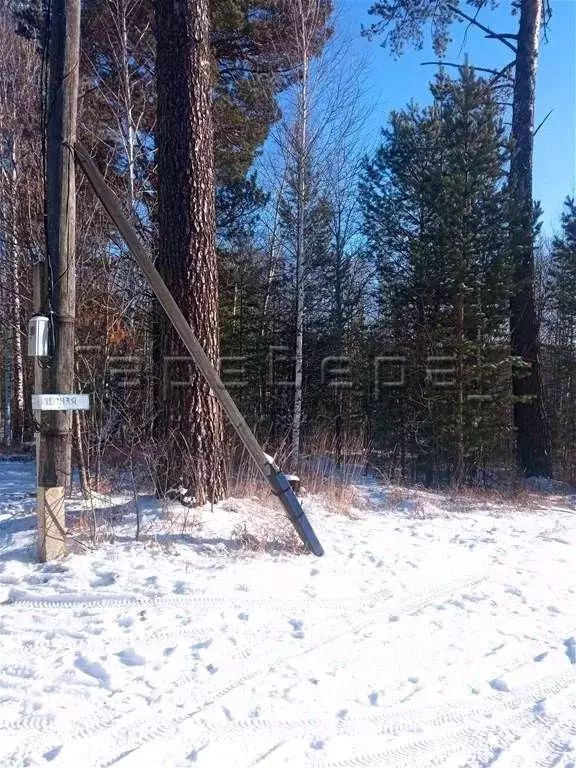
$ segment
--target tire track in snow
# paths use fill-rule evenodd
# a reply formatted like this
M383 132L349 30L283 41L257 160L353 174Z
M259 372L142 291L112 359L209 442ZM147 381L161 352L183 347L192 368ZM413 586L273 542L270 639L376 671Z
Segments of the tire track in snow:
M562 694L576 685L576 673L570 672L550 676L524 687L515 693L497 693L484 698L480 704L472 703L467 700L451 702L443 706L404 710L390 713L386 710L342 719L330 718L289 720L251 719L235 720L233 724L227 725L225 737L213 741L228 741L249 732L249 740L260 734L273 738L280 737L287 741L313 734L333 733L333 737L358 736L377 733L388 738L400 737L415 733L422 740L422 731L428 728L437 729L450 729L467 724L472 718L481 724L491 719L497 724L506 713L530 710L536 720L535 706L545 698ZM221 726L217 724L203 726L205 731L217 733Z
M560 681L549 681L529 686L537 691L529 697L523 692L520 712L515 708L509 715L486 724L466 725L456 729L450 729L443 735L439 736L437 732L428 737L423 736L400 746L384 750L357 754L352 757L337 760L321 759L312 763L313 768L380 768L385 765L389 768L438 768L455 756L465 753L465 765L470 768L475 764L469 761L475 758L477 767L490 765L493 758L518 741L522 733L535 727L537 722L533 707L542 697L558 694L565 686L559 687ZM486 744L488 736L495 736L497 743L492 746ZM566 685L575 684L576 675L569 673L571 680Z
M5 730L13 732L20 731L32 731L35 733L44 733L52 729L56 718L52 715L45 715L33 714L23 717L8 718L0 720L0 731Z
M246 597L247 593L239 591L231 596L214 596L197 593L171 594L147 597L97 595L73 599L68 594L61 597L42 598L24 597L9 598L0 603L0 608L14 609L69 610L80 610L86 608L104 609L149 606L164 606L171 607L195 605L218 608L238 604L246 608L263 608L268 611L279 612L299 609L305 606L316 606L340 610L347 607L352 603L361 603L390 596L391 592L385 589L369 595L361 596L352 595L347 599L326 597L318 598L305 595L293 600L287 600L273 596L265 598Z
M349 612L353 604L356 612L372 610L374 602L378 602L388 599L392 593L385 589L359 598L351 596L350 599L334 598L320 599L320 605L329 608L331 612L345 608ZM38 715L33 718L17 719L0 719L0 731L36 730L39 734L51 729L53 735L58 734L57 719L51 715ZM183 636L190 638L202 639L206 637L206 630L212 628L208 625L199 628L196 622L196 614L190 627L183 627L175 630L167 629L157 630L149 637L153 640L163 640ZM249 635L242 638L247 646L227 659L240 663L253 656L256 652L254 640L260 638L265 629L278 626L267 620L264 624L257 624ZM242 593L237 597L243 601L240 607L247 609L264 606L268 612L272 608L279 612L291 612L294 607L303 608L302 601L276 601L273 605L265 599L250 600L247 607ZM88 608L129 607L122 601L104 602L100 600L64 603L57 599L50 605L54 608ZM123 714L113 713L107 720L88 726L83 722L77 728L81 738L87 738L116 724ZM224 696L259 674L267 671L260 663L257 669L235 679L233 683L218 691L217 698ZM178 679L177 690L181 691L184 684L193 687L195 694L201 685L194 682L197 678L197 667L192 673ZM202 605L229 606L235 602L227 598L205 599L201 596ZM102 636L86 638L101 647ZM45 645L53 651L53 640L48 640ZM141 607L143 601L139 600L129 606ZM315 598L311 598L304 605L308 603L315 606L317 602ZM214 689L206 687L205 696L212 694ZM334 619L331 615L321 620L323 623ZM29 604L38 607L39 601L32 600ZM36 679L38 674L26 676L30 679ZM274 643L270 650L276 650L278 644ZM168 690L163 696L168 697L172 691ZM12 603L11 605L24 605L24 603ZM212 702L208 701L205 706L210 706Z
M576 692L572 689L567 689L561 698L569 700L563 700L559 716L548 712L545 701L538 702L534 709L537 719L540 724L540 731L530 740L528 745L520 742L519 747L521 753L530 755L533 765L542 768L549 768L558 764L562 757L573 750L573 746L570 742L576 735ZM555 712L558 711L558 702L555 700Z
M323 637L317 637L304 648L287 655L274 656L278 643L270 643L263 647L248 648L226 659L234 666L241 662L246 671L218 690L205 684L202 694L198 696L198 690L203 685L198 681L197 668L179 678L175 686L164 692L163 697L169 701L165 711L157 711L143 721L139 710L123 717L121 723L117 723L118 715L112 715L109 720L97 723L80 723L73 731L77 738L76 744L80 748L85 741L88 754L82 754L83 768L91 766L105 767L113 764L120 752L133 751L147 743L161 738L172 729L187 720L197 716L225 696L261 675L315 651L324 650L326 646L376 624L391 613L389 603L384 605L365 619L355 622L353 617L340 616L337 626L327 627ZM395 613L409 614L418 612L433 602L448 597L456 592L476 585L482 581L483 577L474 577L434 587L412 600L402 600L393 605ZM109 760L95 758L94 762L87 762L97 747L101 755L105 742L109 742L108 750L116 755ZM246 669L245 662L252 657L255 661ZM97 737L99 741L91 749L90 740ZM340 631L342 624L347 625ZM105 729L105 734L98 736Z
M97 597L88 600L74 601L52 600L6 601L0 605L12 608L47 608L68 610L141 608L146 607L172 608L178 606L189 608L194 605L198 606L191 621L186 625L175 628L169 625L155 630L147 636L139 638L144 642L163 642L175 639L198 640L205 639L207 631L213 629L209 609L236 606L237 610L249 611L265 608L266 615L288 613L294 610L319 607L334 613L350 609L351 605L362 606L389 599L392 594L390 590L384 589L364 596L351 596L347 599L337 598L309 598L289 601L275 598L249 598L247 602L242 591L233 599L226 597L198 595L169 596L125 601L121 598L104 599ZM277 627L277 623L267 618L263 621L251 620L251 634L242 636L252 645L260 635ZM54 650L54 636L47 638L38 630L30 630L35 654ZM89 654L92 647L101 647L105 637L104 633L96 635L92 633L82 638L84 652ZM246 658L245 652L238 660ZM320 621L328 621L329 616ZM2 682L0 673L0 688Z
M262 600L243 602L240 607L245 610L260 609L265 609L266 613L272 612L280 614L308 608L323 608L331 613L336 613L340 611L349 611L352 604L360 611L365 610L372 607L371 603L385 601L392 597L392 592L386 588L375 593L361 597L353 596L346 600L335 598L311 598L301 601L279 601L275 598L268 600ZM150 640L165 640L177 637L198 639L205 636L205 631L198 627L195 615L194 621L178 628L162 628L151 633ZM254 635L259 636L268 629L277 628L277 623L266 618L262 621L250 620L251 625L254 625ZM230 601L223 598L217 607L230 606ZM332 616L321 618L320 623L328 622Z
M265 606L267 618L261 621L252 619L248 632L243 632L242 640L247 647L237 653L236 657L239 663L252 655L252 650L261 636L278 627L278 623L268 618L269 612L290 613L294 608L321 607L330 611L329 615L320 620L321 624L334 619L332 614L342 610L350 612L351 606L359 611L372 609L373 604L389 599L392 594L387 588L367 595L347 599L335 598L316 599L311 597L304 604L300 601L275 600L273 604L265 599L250 599L247 605L241 592L237 598L242 601L241 605L224 597L210 598L199 594L201 612L196 611L191 621L187 625L175 628L164 626L155 630L150 635L145 636L145 627L141 628L140 622L133 622L139 629L138 635L141 642L163 642L178 639L194 640L198 641L205 640L209 631L215 629L208 608L236 605L237 609L248 611ZM26 679L26 691L32 693L30 682L37 681L42 682L37 670L30 667L20 667L8 673L19 678L19 682L9 679L3 680L4 674L8 672L7 667L0 667L0 688L20 688ZM47 638L40 630L29 630L33 636L34 649L35 656L44 651L54 652L55 636ZM91 651L100 650L103 642L106 638L105 631L98 634L91 633L81 638L73 638L82 640L82 652L90 656ZM119 605L116 601L102 606L99 600L75 604L81 611L87 605L90 609L107 608L142 607L141 601L129 606ZM0 718L0 730L15 728L14 720L4 722ZM134 641L133 633L127 633L127 640ZM61 601L57 600L52 607L62 606ZM191 601L186 603L186 607L197 600L193 597ZM166 601L161 601L160 608L167 605ZM72 607L73 603L65 603L67 609ZM38 601L32 600L31 604L37 607Z

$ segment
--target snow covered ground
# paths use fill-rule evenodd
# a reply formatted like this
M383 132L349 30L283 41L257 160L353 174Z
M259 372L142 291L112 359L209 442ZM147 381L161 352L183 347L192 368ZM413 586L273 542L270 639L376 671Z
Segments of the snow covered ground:
M181 538L179 510L158 513L152 502L146 503L142 542L133 542L134 524L128 504L110 514L115 538L92 551L75 544L76 552L62 563L34 564L33 463L0 462L0 765L133 768L201 766L223 768L431 766L499 768L576 765L576 497L527 496L523 510L421 493L404 500L400 491L366 487L351 517L325 510L317 499L305 503L327 554L322 560L280 551L291 539L283 533L271 551L250 552L251 533L264 534L271 512L256 501L226 503L193 515L193 537ZM82 531L83 519L71 507L71 525Z

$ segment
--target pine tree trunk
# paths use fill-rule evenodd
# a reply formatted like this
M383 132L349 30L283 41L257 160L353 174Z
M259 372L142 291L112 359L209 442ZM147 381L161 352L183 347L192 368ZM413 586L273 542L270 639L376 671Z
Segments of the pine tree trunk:
M550 477L552 472L550 441L545 418L539 354L539 322L536 309L533 228L532 171L535 89L542 7L542 0L521 0L516 70L514 90L512 134L513 147L510 170L511 214L510 227L510 239L513 264L513 294L511 300L511 353L531 365L528 373L515 376L513 380L514 416L518 464L525 475Z
M217 366L219 359L218 286L215 241L215 211L211 98L210 24L208 0L156 0L159 189L158 194L159 241L158 268L210 359ZM226 490L221 409L209 388L187 356L176 333L157 306L155 358L159 380L156 393L157 423L156 435L161 435L163 446L157 477L158 491L165 492L181 482L193 495L197 504L222 499ZM186 361L172 361L169 356L186 356Z
M455 422L455 454L453 478L453 485L458 488L462 486L465 478L465 443L464 420L464 373L465 369L464 360L465 330L464 323L465 319L464 308L464 283L459 283L456 306L457 318L457 388Z

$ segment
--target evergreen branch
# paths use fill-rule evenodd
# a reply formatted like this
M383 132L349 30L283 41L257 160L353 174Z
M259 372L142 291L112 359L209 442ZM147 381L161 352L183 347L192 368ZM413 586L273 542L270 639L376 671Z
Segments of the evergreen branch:
M486 33L488 37L500 40L505 45L511 49L516 55L517 49L507 38L507 36L495 32L491 29L482 24L476 19L470 16L455 6L451 5L448 5L448 9L455 14L463 18Z

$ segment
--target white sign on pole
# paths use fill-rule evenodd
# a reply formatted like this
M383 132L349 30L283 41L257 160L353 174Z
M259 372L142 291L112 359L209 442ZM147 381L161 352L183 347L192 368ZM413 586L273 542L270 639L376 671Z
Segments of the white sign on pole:
M32 394L32 408L35 411L82 410L89 410L90 406L88 394Z

